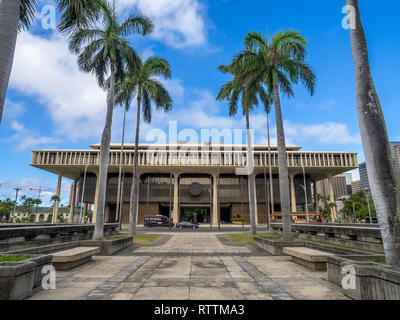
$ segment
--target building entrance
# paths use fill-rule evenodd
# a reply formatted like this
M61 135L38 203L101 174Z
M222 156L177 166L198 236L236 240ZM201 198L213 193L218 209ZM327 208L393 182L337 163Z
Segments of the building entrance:
M210 209L208 208L201 208L197 207L193 208L189 207L182 207L180 211L180 220L178 221L188 221L194 223L209 223L210 221Z

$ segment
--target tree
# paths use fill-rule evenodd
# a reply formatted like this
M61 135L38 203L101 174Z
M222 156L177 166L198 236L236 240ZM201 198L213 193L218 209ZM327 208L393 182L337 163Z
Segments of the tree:
M241 70L233 69L231 64L227 66L220 66L219 71L226 73L230 73L234 76L233 80L225 84L221 89L217 97L217 100L227 100L229 103L229 115L233 116L237 114L238 106L238 100L241 99L241 104L246 120L246 131L247 153L247 159L253 159L252 148L252 144L250 134L250 124L249 115L253 108L258 105L259 99L261 100L267 111L272 102L272 97L265 89L260 81L250 81L246 78L241 77ZM251 234L256 235L256 224L255 213L256 209L255 188L255 176L252 166L250 166L248 174L248 183L249 203Z
M14 201L13 201L8 198L4 200L0 200L0 221L8 221L13 210L14 206Z
M29 30L34 19L36 7L36 0L2 0L0 3L0 123L1 123L6 95L12 67L16 43L18 32L24 29ZM100 0L58 0L58 8L61 15L59 30L67 34L80 27L87 26L92 22L97 19L98 15Z
M270 39L257 32L248 33L245 39L245 44L247 49L238 54L234 59L231 65L234 72L251 81L258 80L263 82L273 94L277 132L278 156L279 182L280 189L281 209L283 224L283 241L291 241L291 229L290 198L285 139L282 116L280 96L280 92L289 97L295 96L292 85L301 81L313 96L314 92L316 77L310 67L305 61L307 43L304 37L294 30L278 31L271 39Z
M150 123L152 118L152 102L154 102L158 110L162 110L166 113L172 109L172 100L169 93L162 84L158 80L158 76L167 79L171 78L171 72L169 63L164 59L157 57L151 57L143 62L139 59L137 66L129 66L125 78L117 87L116 103L130 106L135 96L137 100L136 128L135 141L134 167L132 181L132 186L130 198L130 221L129 232L133 237L136 233L138 202L139 178L138 174L139 138L141 110L143 114L143 118L146 123Z
M355 69L357 110L361 136L372 195L378 217L387 264L393 266L400 267L400 184L397 175L397 171L395 161L392 156L384 117L379 98L372 77L369 62L368 49L357 0L346 0L347 5L354 10L354 15L351 19L354 28L350 28L350 35L351 45Z
M151 32L153 28L152 22L146 17L142 15L133 15L127 18L123 23L119 23L115 11L108 1L103 1L101 7L102 29L89 28L81 29L74 33L71 37L69 47L72 52L79 55L78 60L78 64L80 69L85 72L91 72L95 74L99 85L104 88L108 89L106 120L101 140L99 171L99 190L97 198L97 207L96 222L93 239L102 241L104 232L104 214L107 179L111 134L112 118L114 106L115 92L115 80L122 80L125 68L128 64L132 70L140 66L140 59L135 51L130 46L125 37L134 33L145 35ZM109 86L106 88L105 83L106 75L110 72L109 81Z

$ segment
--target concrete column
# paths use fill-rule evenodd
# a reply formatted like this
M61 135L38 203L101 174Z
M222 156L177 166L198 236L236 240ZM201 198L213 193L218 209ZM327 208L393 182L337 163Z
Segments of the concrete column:
M328 175L328 179L329 193L330 201L331 203L335 203L335 199L334 195L333 186L332 175ZM334 207L332 208L331 209L331 219L333 223L336 219L336 208Z
M96 173L96 185L95 194L93 210L92 219L91 223L94 224L96 223L96 219L98 204L97 202L99 190L99 175L100 174Z
M217 175L215 174L213 174L213 209L212 207L213 212L212 217L212 224L214 225L218 225L218 192L217 179Z
M317 197L317 181L313 181L314 196L314 200L316 213L319 213L319 205Z
M59 204L59 200L55 201L53 209L52 223L57 223L58 221ZM56 191L56 195L60 200L60 195L62 179L62 173L58 173L58 178Z
M75 219L74 214L76 203L76 195L77 185L78 179L76 179L73 184L72 192L71 197L70 209L69 216L69 221L67 222L71 223L69 224L76 223Z
M294 180L294 175L289 175L290 183L291 201L291 209L292 213L296 213L297 212L296 199L295 193Z
M255 209L255 223L257 227L258 224L258 205L257 201L256 182L256 176L254 173L254 182L255 180L254 187L254 193Z
M174 223L178 223L179 221L179 179L179 174L174 174L174 182L173 201L173 219Z

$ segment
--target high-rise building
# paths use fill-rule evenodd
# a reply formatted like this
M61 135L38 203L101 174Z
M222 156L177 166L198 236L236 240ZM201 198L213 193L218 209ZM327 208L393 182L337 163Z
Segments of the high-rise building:
M370 194L370 188L368 176L366 164L365 162L359 164L359 170L361 186L360 185L361 189L362 190L365 192L367 189L369 194Z
M344 177L345 175L346 180L346 184L348 195L351 195L352 193L352 187L351 185L353 181L353 176L351 172L346 172L348 173L343 173Z
M346 177L342 174L332 177L333 190L335 198L336 199L338 199L344 196L349 196L346 181ZM329 195L329 188L328 179L324 179L326 180L318 181L317 184L317 193L327 196Z
M355 181L353 181L351 185L352 189L352 194L356 194L357 192L361 191L361 181L359 180Z

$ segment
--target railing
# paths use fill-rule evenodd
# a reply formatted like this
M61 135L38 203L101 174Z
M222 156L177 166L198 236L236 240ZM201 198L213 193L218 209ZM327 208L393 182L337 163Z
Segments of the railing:
M165 151L141 150L139 153L139 166L226 166L239 167L247 165L247 153L244 151L184 151L180 150L176 151ZM329 152L311 152L287 151L287 161L288 167L335 167L354 168L358 167L357 153ZM95 150L91 151L61 150L46 150L42 151L33 151L32 162L32 166L51 166L74 165L81 166L90 165L95 166L99 165L100 152ZM278 157L277 152L272 152L270 156L268 152L264 151L255 151L253 154L255 166L269 166L269 157L271 157L271 164L274 168L278 166ZM123 165L128 166L133 166L134 162L134 151L124 151L122 158ZM115 166L120 165L121 157L120 151L111 151L110 154L109 164Z

